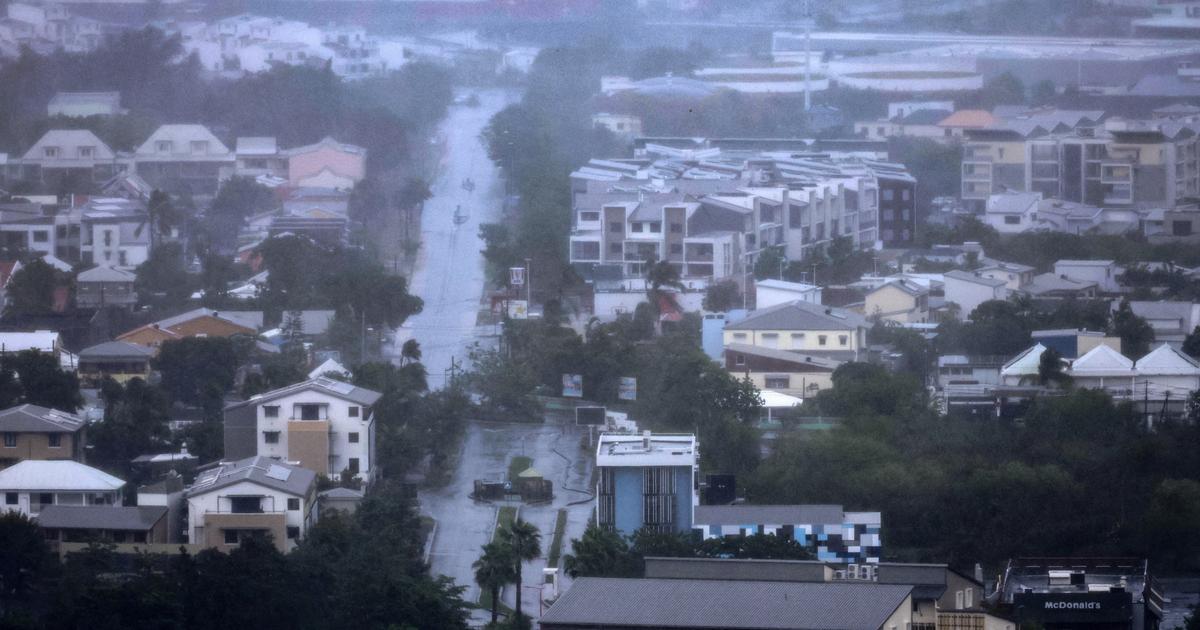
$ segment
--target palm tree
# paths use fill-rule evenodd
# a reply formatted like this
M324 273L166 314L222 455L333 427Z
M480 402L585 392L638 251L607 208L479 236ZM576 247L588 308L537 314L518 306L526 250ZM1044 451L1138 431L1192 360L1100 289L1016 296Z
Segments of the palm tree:
M502 539L506 542L514 561L516 593L516 619L522 619L522 580L521 569L524 562L537 558L541 554L540 545L541 536L537 527L523 520L518 518L503 531Z
M508 545L500 541L494 541L482 546L483 554L472 566L475 570L474 579L481 588L489 589L491 594L491 624L495 625L497 621L500 590L507 584L519 579L519 571L514 571L514 563L511 550Z
M414 362L419 362L422 356L419 344L415 339L408 339L402 346L401 353L402 365Z

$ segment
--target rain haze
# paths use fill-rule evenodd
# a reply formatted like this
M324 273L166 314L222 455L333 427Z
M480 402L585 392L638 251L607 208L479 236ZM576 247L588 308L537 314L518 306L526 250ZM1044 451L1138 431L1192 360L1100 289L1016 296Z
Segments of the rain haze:
M0 0L0 628L352 628L610 630L1200 630L1200 0Z

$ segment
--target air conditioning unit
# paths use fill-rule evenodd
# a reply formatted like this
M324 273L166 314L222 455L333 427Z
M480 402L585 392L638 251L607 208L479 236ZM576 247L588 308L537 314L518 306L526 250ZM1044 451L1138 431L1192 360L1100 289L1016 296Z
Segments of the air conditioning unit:
M834 570L834 580L842 580L846 579L847 575L845 570Z
M859 568L857 564L849 564L847 570L847 579L859 579Z

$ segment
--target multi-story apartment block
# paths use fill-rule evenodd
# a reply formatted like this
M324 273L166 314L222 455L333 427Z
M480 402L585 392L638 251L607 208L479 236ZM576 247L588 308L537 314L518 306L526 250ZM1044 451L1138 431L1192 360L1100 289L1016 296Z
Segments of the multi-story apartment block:
M597 523L627 536L644 527L661 532L686 533L692 531L695 500L695 478L698 456L696 437L689 434L652 434L648 431L641 435L627 434L604 434L599 437L596 463L599 473L597 493Z
M336 477L346 471L357 478L372 481L378 473L375 457L375 420L372 407L380 397L380 393L323 377L317 378L265 393L226 408L224 427L225 457L242 458L256 455L294 463L330 477Z
M291 551L318 519L318 509L316 475L312 470L276 461L268 457L254 456L235 461L225 461L198 474L195 482L186 492L188 526L187 535L190 543L225 551L235 548L247 537L259 534L269 534L279 551Z
M1012 124L967 132L962 169L962 198L970 205L981 209L991 194L1008 191L1040 192L1044 197L1104 207L1173 208L1183 200L1200 197L1200 141L1194 128L1188 124L1168 120L1142 121L1109 120L1102 125L1079 127L1062 132L1053 132L1038 124L1023 126Z
M718 149L705 150L702 156L674 157L679 151L659 147L668 157L656 160L593 160L572 175L574 213L569 259L586 278L598 264L618 266L623 277L640 276L647 261L665 260L675 266L683 278L716 280L731 278L741 283L763 250L780 247L788 259L798 260L844 236L857 247L873 245L879 239L891 245L911 241L915 232L915 181L901 166L884 162L779 153L720 154Z

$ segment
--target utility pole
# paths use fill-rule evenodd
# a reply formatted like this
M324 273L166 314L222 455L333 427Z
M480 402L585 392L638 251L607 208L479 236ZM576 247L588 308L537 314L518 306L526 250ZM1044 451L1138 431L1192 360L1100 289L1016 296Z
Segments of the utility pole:
M450 361L450 366L447 370L448 374L448 387L453 387L456 381L456 372L460 369L460 365L452 355Z
M531 262L531 258L525 258L526 266L526 274L527 298L526 315L527 317L532 308L532 281Z

